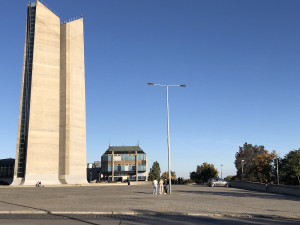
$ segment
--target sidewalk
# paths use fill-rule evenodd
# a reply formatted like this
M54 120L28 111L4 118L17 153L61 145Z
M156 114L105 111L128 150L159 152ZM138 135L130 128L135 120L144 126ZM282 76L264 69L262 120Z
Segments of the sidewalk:
M131 185L123 184L95 184L80 186L72 186L68 185L60 186L52 186L40 188L30 187L0 187L1 196L0 201L0 214L59 214L63 215L70 214L109 214L142 215L155 215L159 214L174 215L211 216L254 217L279 218L287 218L300 220L300 198L298 197L281 195L230 188L213 188L197 185L172 185L172 195L152 195L152 185L149 183L132 182Z

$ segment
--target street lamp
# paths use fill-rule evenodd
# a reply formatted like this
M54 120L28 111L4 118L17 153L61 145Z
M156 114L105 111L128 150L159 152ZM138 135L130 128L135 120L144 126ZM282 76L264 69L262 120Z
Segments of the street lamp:
M222 178L222 170L223 164L221 164L221 180Z
M277 184L279 187L279 169L278 165L279 157L278 156L276 157L277 161Z
M186 85L185 84L179 85L168 85L162 84L148 83L148 85L154 85L159 86L166 87L166 98L167 116L167 135L168 153L168 163L169 181L169 194L171 194L171 172L170 152L170 144L169 127L169 112L168 95L168 88L171 87L186 87Z
M242 170L242 181L243 179L243 170L244 164L244 160L241 160Z

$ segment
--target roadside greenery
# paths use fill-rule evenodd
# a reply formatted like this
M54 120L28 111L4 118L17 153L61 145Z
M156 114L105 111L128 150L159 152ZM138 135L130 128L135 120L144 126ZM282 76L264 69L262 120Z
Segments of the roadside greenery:
M237 170L237 176L241 179L247 180L255 182L265 182L265 180L271 181L272 177L272 164L277 155L275 151L270 152L262 145L259 146L246 143L241 147L240 146L238 151L235 156L235 161L234 163ZM241 172L243 168L243 173Z
M169 179L169 172L167 171L165 172L161 175L162 180L163 179ZM177 180L175 171L171 171L171 179L173 180Z
M279 160L279 178L281 182L282 183L292 185L300 185L300 149L296 150L294 150L285 155L285 157Z
M291 151L282 158L278 157L275 150L270 152L262 145L259 146L246 143L241 147L240 145L239 150L235 155L235 161L234 163L237 170L237 175L231 179L236 179L249 181L256 182L265 182L265 181L277 183L277 159L278 163L279 178L280 184L293 185L300 185L300 149Z
M155 178L158 179L160 178L160 175L161 171L159 163L156 161L155 161L152 166L152 168L150 168L150 173L149 171L148 179L149 181L153 181Z
M244 145L239 147L239 151L235 155L235 161L234 163L237 170L236 176L228 176L224 179L228 181L233 180L241 180L264 183L266 180L271 183L277 183L277 160L278 162L279 180L280 184L291 185L300 185L300 149L291 151L282 158L279 158L275 150L271 151L267 150L263 145L253 145L246 142ZM214 178L218 176L218 170L211 164L205 162L201 165L197 165L196 170L191 172L190 173L190 179L179 178L177 180L175 171L171 171L171 180L178 184L201 183L206 183L209 178ZM152 181L156 178L169 179L169 173L164 171L160 177L161 170L158 162L156 160L153 164L149 174L148 180Z
M211 178L217 177L218 173L218 171L214 166L213 164L210 164L206 162L205 162L201 165L197 165L196 171L191 172L190 175L190 179L195 182L198 183L206 183L210 177Z

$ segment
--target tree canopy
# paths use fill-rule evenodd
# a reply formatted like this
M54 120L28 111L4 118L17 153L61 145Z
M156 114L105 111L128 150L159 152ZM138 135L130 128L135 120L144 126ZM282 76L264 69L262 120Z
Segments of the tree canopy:
M148 178L149 181L153 181L155 178L158 179L159 179L161 171L159 163L156 161L155 161L152 166L152 168L150 168L150 170Z
M254 181L258 181L262 182L266 180L270 181L273 177L272 172L272 163L277 155L274 149L270 154L268 150L267 151L263 145L258 146L246 143L241 147L240 146L238 151L235 156L235 166L237 170L237 176L246 180ZM242 172L242 167L243 169L243 175Z
M213 178L217 176L218 175L218 171L214 166L213 164L209 164L206 162L205 162L201 165L197 165L196 171L191 172L190 175L190 179L196 182L197 183L202 183L207 182L209 178Z
M163 179L169 179L169 172L167 171L165 172L161 175L162 180ZM171 171L171 178L172 180L176 180L176 175L175 171Z
M280 160L279 166L280 178L281 181L286 184L291 184L295 185L296 184L300 185L300 149L291 151L287 154L286 154L284 158Z

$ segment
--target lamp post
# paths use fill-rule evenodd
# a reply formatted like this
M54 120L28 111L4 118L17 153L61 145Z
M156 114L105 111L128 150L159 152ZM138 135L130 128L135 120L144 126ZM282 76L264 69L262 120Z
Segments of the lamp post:
M223 164L221 164L221 180L222 178L222 170Z
M243 179L243 170L244 164L244 160L241 160L242 170L242 181Z
M278 156L276 157L277 161L277 184L279 187L279 169L278 165L279 157Z
M169 194L171 194L171 172L170 152L170 144L169 127L169 112L168 95L168 88L171 87L186 87L186 85L185 84L179 85L168 85L162 84L148 83L148 85L154 85L159 86L166 87L166 98L167 116L167 135L168 153L168 163L169 181Z

